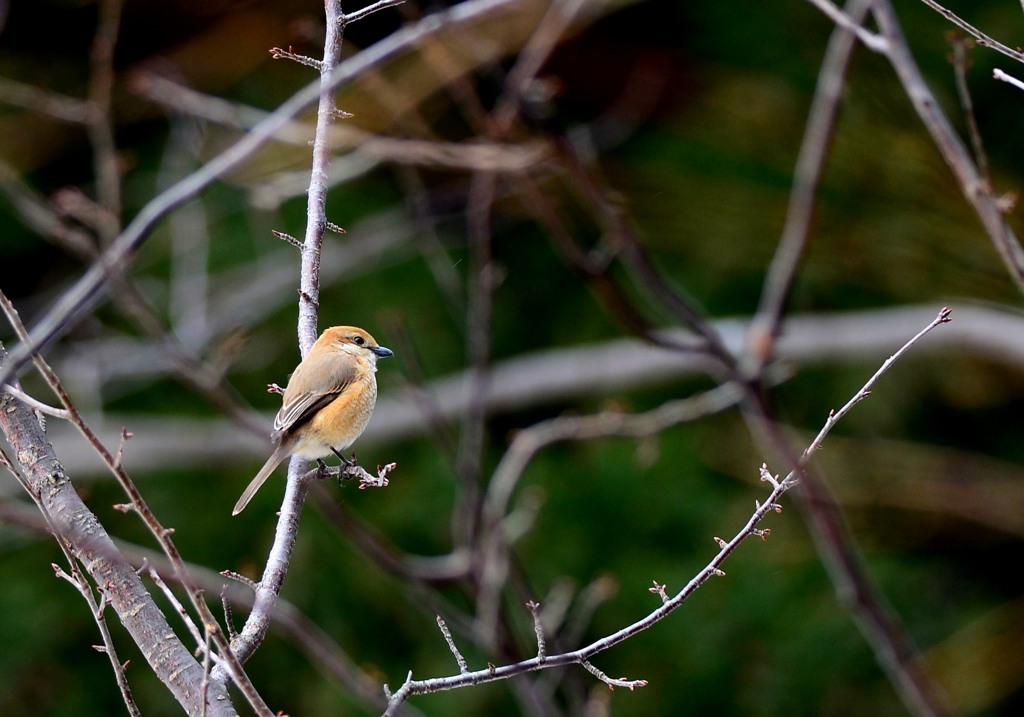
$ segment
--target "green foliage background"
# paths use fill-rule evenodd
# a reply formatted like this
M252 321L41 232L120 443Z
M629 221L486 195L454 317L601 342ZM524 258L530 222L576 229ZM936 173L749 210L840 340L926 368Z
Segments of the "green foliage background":
M625 203L658 267L716 317L751 315L782 225L796 152L830 25L808 2L630 2L561 46L542 74L558 79L558 121L569 128L649 105L622 141L600 149L600 166ZM1023 507L1021 484L1021 368L966 353L907 358L839 428L821 457L871 572L965 715L1018 715L1024 705L1019 557L1024 520L1002 529L948 511L907 509L887 488L929 492L935 465L977 488L982 505ZM798 514L788 503L766 543L746 544L683 609L653 629L601 655L595 663L608 674L649 680L642 691L612 693L581 670L565 670L565 679L580 693L603 693L612 715L897 715L905 713L856 627L838 603ZM559 445L541 453L526 473L517 501L538 506L535 525L517 545L516 559L536 599L598 580L611 591L582 638L605 636L654 608L651 579L678 590L714 553L713 535L732 535L764 492L754 481L763 459L732 412L667 431L655 440ZM884 61L862 49L858 53L819 206L814 240L793 297L792 311L838 311L916 303L986 302L1018 308L1021 299ZM0 714L111 715L124 711L105 657L89 648L99 637L82 600L49 566L63 560L52 540L14 525L0 527ZM306 68L268 59L272 44L316 56L321 8L315 3L128 1L116 61L122 72L177 62L191 87L270 110L311 77ZM451 674L455 668L431 610L309 508L284 594L382 682ZM357 323L405 355L380 366L381 393L397 392L419 371L432 380L466 366L465 332L420 253L404 245L323 289L320 323ZM496 206L494 254L504 276L495 298L494 359L618 338L624 335L511 194ZM234 520L228 510L260 460L244 451L212 467L133 474L189 561L256 575L270 542L280 480ZM339 490L347 508L404 552L433 556L451 549L450 513L457 488L444 449L425 438L358 446L364 463L398 461L391 486L382 491ZM0 38L0 76L81 97L97 7L90 2L13 3ZM302 168L306 152L267 154L199 199L210 227L210 272L224 272L282 248L269 229L302 234L304 196L271 210L252 208L245 190L285 167ZM46 197L74 184L91 193L90 151L82 129L7 107L0 113L0 157ZM82 264L30 230L5 203L0 224L0 285L30 321L82 271ZM294 716L367 713L280 635L273 634L247 667L271 706ZM981 129L1001 191L1019 189L1023 94L989 78L1004 58L975 48L969 75ZM283 381L296 360L292 296L257 323L237 326L248 342L227 376L240 395L269 414L276 408L264 385ZM116 106L128 218L154 193L170 126L162 113L121 87ZM787 421L810 433L876 369L867 365L805 367L774 396ZM360 222L386 210L410 211L402 171L385 164L330 193L328 216L351 230L328 241L324 254L361 241ZM484 467L493 468L515 429L567 411L585 413L615 404L639 411L707 386L689 379L627 394L607 394L493 416ZM213 417L212 408L169 377L105 386L94 415ZM945 21L919 3L897 6L925 74L953 117L958 117ZM449 265L466 280L465 174L435 170L422 175ZM498 684L419 698L411 704L429 715L517 715L508 687ZM112 627L144 714L176 714L177 707L117 625ZM110 508L124 499L111 481L88 478L80 489L109 531L126 540L152 546L139 522ZM164 311L171 258L165 225L137 256L132 274ZM112 307L104 306L52 351L134 331ZM450 96L438 91L419 109L439 137L460 141L469 134ZM1020 27L1018 4L991 0L956 9L981 28ZM352 25L345 40L351 52L397 27L397 10ZM529 655L532 636L525 608L516 642ZM486 97L500 89L497 67L477 82ZM358 87L338 101L362 121ZM471 609L457 585L439 589L454 605ZM460 641L472 666L495 659ZM4 501L24 501L12 479L3 478ZM595 240L593 227L578 215L573 229ZM552 183L571 217L574 196ZM228 135L211 125L207 150ZM369 130L404 132L400 123ZM200 43L211 34L232 42Z

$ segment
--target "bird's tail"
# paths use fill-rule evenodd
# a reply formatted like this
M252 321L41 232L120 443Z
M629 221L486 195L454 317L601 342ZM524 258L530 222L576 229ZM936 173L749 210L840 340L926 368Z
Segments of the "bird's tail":
M281 462L288 456L289 446L280 443L275 449L264 465L251 481L235 505L232 512L233 516L239 514L247 505L258 490L274 471Z

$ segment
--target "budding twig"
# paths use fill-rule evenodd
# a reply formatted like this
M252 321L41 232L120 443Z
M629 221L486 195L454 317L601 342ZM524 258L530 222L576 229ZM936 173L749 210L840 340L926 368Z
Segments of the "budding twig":
M448 646L456 660L457 664L459 668L460 674L465 674L469 672L468 665L464 657L456 645L450 631L442 617L438 614L436 621ZM411 678L411 671L408 676Z

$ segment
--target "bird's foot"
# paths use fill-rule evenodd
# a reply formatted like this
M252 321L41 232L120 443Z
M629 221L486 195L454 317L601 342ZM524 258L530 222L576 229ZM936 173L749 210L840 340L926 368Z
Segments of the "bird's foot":
M331 448L331 451L338 457L342 464L344 468L349 468L357 465L355 458L355 454L353 451L351 459L347 458L339 451L337 449Z
M334 474L334 470L323 461L323 459L316 459L317 464L316 475L317 479L323 479L329 477Z

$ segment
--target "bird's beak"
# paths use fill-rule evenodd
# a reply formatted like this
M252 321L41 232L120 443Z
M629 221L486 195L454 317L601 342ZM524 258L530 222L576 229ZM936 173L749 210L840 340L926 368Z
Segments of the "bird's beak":
M376 347L371 347L369 350L373 353L380 358L384 358L393 356L393 351L385 347L378 346Z

